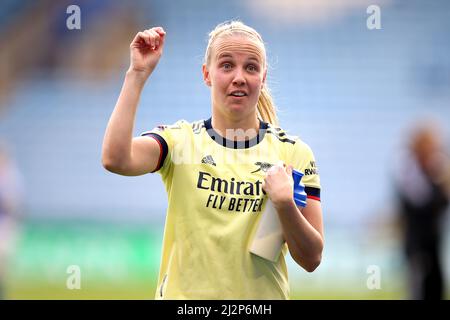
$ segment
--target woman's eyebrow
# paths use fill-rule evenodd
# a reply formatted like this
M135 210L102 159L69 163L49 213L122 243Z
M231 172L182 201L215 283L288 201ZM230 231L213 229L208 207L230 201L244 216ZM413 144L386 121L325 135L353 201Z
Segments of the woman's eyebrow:
M229 53L226 52L219 54L217 58L219 59L226 58L232 58L232 55Z
M258 63L260 63L260 59L259 59L256 57L252 56L247 59L249 60L253 60L257 62Z

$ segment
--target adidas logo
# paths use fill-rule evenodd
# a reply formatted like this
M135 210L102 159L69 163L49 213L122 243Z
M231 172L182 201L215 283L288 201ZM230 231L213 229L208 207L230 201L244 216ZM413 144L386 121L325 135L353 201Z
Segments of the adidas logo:
M213 159L211 155L208 155L204 157L203 158L201 161L201 163L210 164L214 165L215 167L216 165L216 164Z

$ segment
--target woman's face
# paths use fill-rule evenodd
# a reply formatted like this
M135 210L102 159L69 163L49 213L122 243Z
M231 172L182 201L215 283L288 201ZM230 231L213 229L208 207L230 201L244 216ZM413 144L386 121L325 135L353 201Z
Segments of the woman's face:
M203 65L203 72L205 83L211 87L211 95L213 108L217 108L220 113L234 118L238 118L256 113L256 107L259 96L266 77L266 73L264 56L260 47L253 41L242 35L233 35L231 36L224 36L216 40L211 51L211 58L208 66Z

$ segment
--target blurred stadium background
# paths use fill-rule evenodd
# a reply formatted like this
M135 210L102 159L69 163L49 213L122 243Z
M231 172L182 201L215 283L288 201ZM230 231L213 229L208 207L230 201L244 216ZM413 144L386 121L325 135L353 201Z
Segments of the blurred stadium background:
M124 1L25 1L3 0L0 6L0 138L14 160L21 185L12 189L20 206L15 245L11 259L0 262L7 265L4 299L110 299L123 298L152 299L157 279L166 206L166 195L158 174L131 178L110 174L101 167L101 147L104 131L118 95L129 60L128 46L137 31L160 24L167 32L166 48L159 65L143 92L135 128L136 134L162 123L172 123L179 119L191 121L208 117L210 113L209 89L202 83L201 66L208 32L218 23L230 19L240 19L257 29L264 37L270 57L269 83L280 111L279 116L283 127L307 141L315 152L321 174L326 244L322 265L310 275L288 258L292 299L406 299L406 275L392 189L392 177L396 154L403 148L408 129L420 119L434 118L441 123L448 146L450 111L450 4L447 0L424 1L363 0L333 1L280 0L176 1L154 0ZM66 8L74 3L81 8L81 30L68 30ZM67 290L67 267L75 264L81 269L81 290ZM366 25L368 5L381 7L381 30L369 30ZM381 273L381 288L372 290L367 287L370 266L378 266ZM447 231L443 254L448 289L450 276L449 236Z

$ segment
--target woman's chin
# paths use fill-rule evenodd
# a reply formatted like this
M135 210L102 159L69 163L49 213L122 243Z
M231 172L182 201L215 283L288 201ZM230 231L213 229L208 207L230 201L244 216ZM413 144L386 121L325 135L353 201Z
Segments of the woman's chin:
M238 103L228 104L227 108L229 111L234 113L238 112L240 113L250 109L250 107L244 104Z

